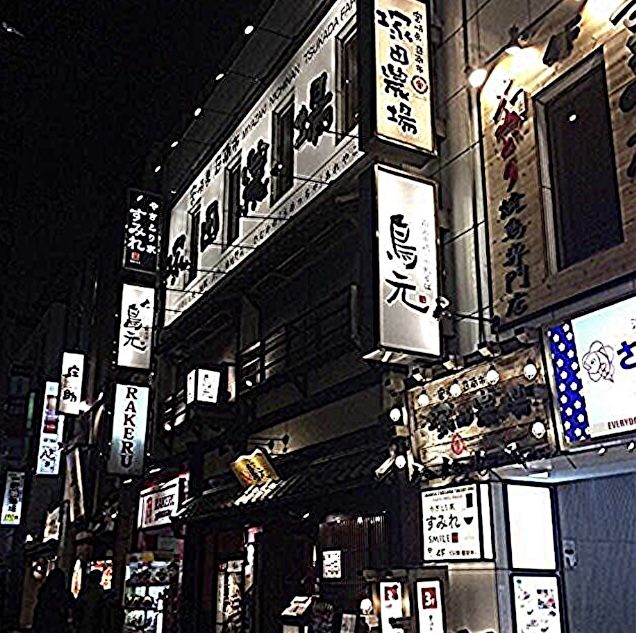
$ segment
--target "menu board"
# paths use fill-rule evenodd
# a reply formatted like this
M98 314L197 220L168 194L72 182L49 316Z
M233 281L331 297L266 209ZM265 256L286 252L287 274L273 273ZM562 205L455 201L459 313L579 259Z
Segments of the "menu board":
M514 609L515 619L515 633L562 633L561 609L559 596L558 581L556 576L519 576L513 576Z

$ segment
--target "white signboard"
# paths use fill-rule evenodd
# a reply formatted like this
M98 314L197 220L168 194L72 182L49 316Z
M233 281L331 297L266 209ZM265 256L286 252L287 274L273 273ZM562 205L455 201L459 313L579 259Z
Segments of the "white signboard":
M324 550L323 555L322 578L326 580L333 579L340 579L342 576L342 550Z
M23 498L25 481L25 472L8 471L7 474L2 508L2 512L0 516L0 525L9 526L16 526L20 524L22 513Z
M401 618L404 616L402 596L402 584L398 581L386 581L380 583L380 613L381 629L382 633L404 633L404 629L392 626L389 620Z
M516 633L562 633L561 609L558 585L558 579L554 576L513 576L514 612Z
M150 369L154 316L155 288L146 287L127 284L123 284L120 318L118 349L118 365L122 367L145 369Z
M376 94L376 112L375 117L378 137L419 150L432 153L435 149L432 107L428 31L428 5L418 0L374 0L374 25Z
M116 388L113 418L113 426L110 456L108 467L108 472L121 475L140 475L143 471L143 467L148 409L149 387L117 384Z
M162 485L145 489L140 493L139 505L138 528L143 529L165 525L169 525L172 517L179 509L184 500L185 484L185 477L179 477Z
M418 631L421 633L446 633L444 618L444 609L441 581L432 579L434 580L424 580L416 582L416 589L418 618L419 626Z
M169 324L233 269L245 259L354 165L361 156L356 125L343 139L337 134L345 125L344 116L338 106L343 79L338 74L341 45L355 28L357 4L355 0L335 0L327 13L243 119L230 134L171 211L167 266L168 276L165 323ZM288 103L291 95L294 103L293 156L291 168L293 178L291 189L272 203L272 184L277 175L271 173L274 138L273 122ZM239 201L243 212L238 221L238 235L227 248L226 204L230 179L226 175L227 168L235 166L237 161L240 171ZM198 235L197 252L190 252L192 232ZM237 81L229 72L222 82ZM192 270L191 262L196 262L196 270Z
M191 371L187 377L186 400L187 404L198 402L211 404L215 404L219 402L221 375L221 370L196 369Z
M482 524L488 523L485 531L490 538L490 523L489 508L482 512L482 498L488 496L488 488L484 485L470 484L456 487L427 490L422 493L422 511L424 555L424 562L445 561L477 560L490 557L492 553L483 540Z
M62 413L74 415L79 415L81 402L85 357L84 354L79 353L63 352L62 369L60 381L60 388L58 402L58 410Z
M436 193L433 183L419 181L408 175L383 166L376 166L375 173L377 191L378 279L380 286L378 290L379 345L384 350L438 357L441 352L440 323L433 315L438 295L438 278L436 222Z
M64 423L64 415L57 415L57 398L59 387L58 382L46 382L41 422L41 427L36 468L36 475L58 475L61 458L61 447L63 439Z

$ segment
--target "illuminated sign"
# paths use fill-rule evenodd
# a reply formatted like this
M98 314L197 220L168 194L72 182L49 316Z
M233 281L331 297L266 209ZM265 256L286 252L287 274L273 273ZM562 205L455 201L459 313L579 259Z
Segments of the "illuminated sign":
M322 555L323 562L322 563L322 578L325 580L341 579L342 575L342 551L338 549L339 550L323 550Z
M57 415L57 399L59 388L58 382L46 382L41 422L41 427L36 468L36 475L58 475L59 471L64 428L64 415Z
M404 613L402 595L402 585L399 581L395 581L379 582L380 598L380 611L381 629L382 633L404 633L404 629L400 627L393 627L390 620L404 618Z
M636 391L636 296L550 328L547 333L555 391L555 398L561 422L560 429L563 443L567 446L629 432L636 432L636 412L633 407Z
M62 367L60 382L60 388L58 402L58 411L65 414L78 415L81 411L81 401L85 358L84 354L79 353L63 352Z
M133 189L129 189L128 194L128 205L123 263L124 267L154 274L157 268L160 240L159 240L161 217L161 210L162 200L161 196Z
M187 477L182 476L174 479L162 485L145 489L140 494L139 504L138 527L142 529L171 524L171 518L180 508L185 498L187 481Z
M444 614L443 596L442 585L440 581L432 579L433 580L423 580L416 582L416 590L417 606L419 627L418 631L421 633L446 633Z
M512 577L514 601L514 613L515 633L533 633L537 631L544 633L562 633L562 627L561 608L558 581L557 576L535 576L517 575Z
M190 372L187 377L186 394L186 403L189 404L196 402L212 404L216 404L219 402L222 373L221 370L203 369L195 369Z
M127 284L123 284L121 305L118 346L118 365L122 367L145 369L150 369L154 316L155 288L138 286Z
M143 471L143 466L148 410L149 388L135 385L124 385L116 384L111 448L108 466L108 472L121 475L140 475Z
M15 526L19 525L21 520L25 480L25 472L8 471L6 477L5 489L1 515L0 516L0 525L9 526Z
M231 469L245 488L256 485L262 485L269 482L279 480L279 477L271 463L265 450L260 449L256 449L249 455L241 457L231 464Z

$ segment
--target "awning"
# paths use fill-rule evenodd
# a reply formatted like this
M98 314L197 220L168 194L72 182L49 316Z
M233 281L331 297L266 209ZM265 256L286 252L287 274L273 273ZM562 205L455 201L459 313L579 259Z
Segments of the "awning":
M246 509L253 510L273 504L300 501L304 504L311 500L362 486L379 485L374 475L378 466L386 457L387 445L357 448L303 462L295 459L293 464L285 464L278 460L274 463L281 476L280 480L244 489L237 483L218 486L206 492L199 497L189 500L174 518L175 522L193 522L198 520L224 516L232 512L241 513Z

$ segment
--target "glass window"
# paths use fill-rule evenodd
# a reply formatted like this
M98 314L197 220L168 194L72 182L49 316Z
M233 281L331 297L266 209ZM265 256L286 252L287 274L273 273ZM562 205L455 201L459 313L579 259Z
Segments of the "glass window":
M564 269L623 242L623 230L618 191L611 122L603 56L602 52L592 56L581 65L563 76L541 94L536 101L541 153L541 167L548 228L553 233L555 246L554 263L558 270Z

